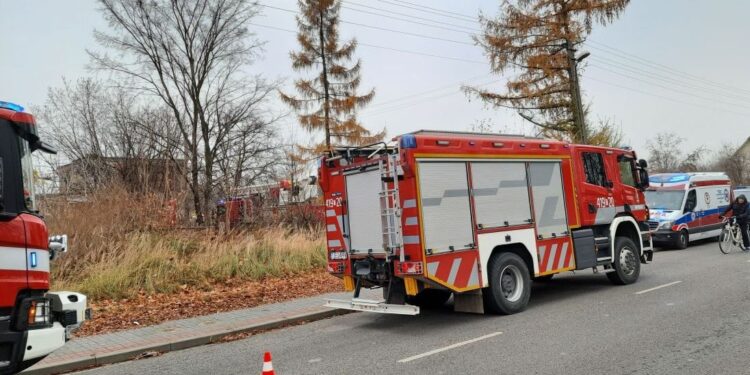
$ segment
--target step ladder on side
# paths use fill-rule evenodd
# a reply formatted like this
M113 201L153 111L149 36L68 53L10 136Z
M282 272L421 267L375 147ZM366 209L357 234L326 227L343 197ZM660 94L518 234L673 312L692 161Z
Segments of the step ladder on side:
M405 256L402 250L403 241L401 216L402 212L400 204L400 200L398 184L399 168L399 155L397 154L386 154L385 158L379 162L381 177L381 190L380 195L381 219L383 238L383 245L385 250L388 255L388 260L397 253L401 262L405 261Z

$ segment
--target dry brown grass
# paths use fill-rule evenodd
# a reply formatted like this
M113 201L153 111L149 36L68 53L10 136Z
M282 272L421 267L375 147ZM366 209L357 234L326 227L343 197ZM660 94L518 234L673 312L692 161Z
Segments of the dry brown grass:
M229 280L260 280L270 277L279 277L324 268L326 260L323 233L317 230L294 231L283 227L275 227L258 230L220 235L209 229L183 230L158 228L163 217L159 200L152 197L134 197L119 190L97 194L84 203L70 203L65 201L49 202L44 207L51 233L64 233L70 236L69 253L54 262L52 276L54 288L76 290L87 294L92 298L125 298L141 293L169 293L185 287L208 287L213 283Z

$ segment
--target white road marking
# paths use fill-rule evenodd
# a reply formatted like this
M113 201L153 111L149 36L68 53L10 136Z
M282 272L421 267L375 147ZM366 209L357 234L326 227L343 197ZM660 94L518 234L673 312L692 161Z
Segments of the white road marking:
M463 346L476 342L497 336L503 333L501 332L496 332L476 338L453 344L448 346L433 350L420 354L410 357L399 360L398 363L405 363L419 359Z
M634 294L638 295L646 293L657 290L663 288L678 284L682 282L683 281L676 281L658 286L648 289L637 292Z
M747 260L747 262L750 262L750 260Z
M311 359L307 362L310 363L317 363L322 361L322 358L313 358L315 359Z

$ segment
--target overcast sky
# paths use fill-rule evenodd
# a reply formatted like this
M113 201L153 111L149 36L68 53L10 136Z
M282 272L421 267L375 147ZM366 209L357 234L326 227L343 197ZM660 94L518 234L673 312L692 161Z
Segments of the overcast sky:
M591 55L582 74L582 84L594 118L609 118L621 126L628 144L645 154L645 142L656 132L671 131L683 135L689 148L705 145L713 150L726 142L740 143L750 136L750 80L749 67L750 2L739 0L634 0L619 20L606 27L596 26L585 48ZM341 15L343 38L356 37L360 44L356 54L362 59L363 89L376 88L376 99L360 116L362 122L375 131L386 127L390 136L419 129L468 130L472 123L481 120L491 121L497 129L513 132L532 131L512 110L488 108L475 99L470 101L458 90L461 84L502 87L504 78L490 74L482 49L473 45L468 32L478 29L478 22L469 20L481 11L491 15L497 12L500 0L345 0ZM61 85L62 76L72 80L88 74L86 49L99 49L92 37L93 29L107 30L93 0L0 0L0 100L12 101L28 107L43 104L49 87ZM291 69L288 53L296 47L294 13L282 10L296 10L296 0L261 0L262 14L249 27L266 44L262 59L247 68L247 72L286 80L287 87L297 75ZM286 135L296 126L291 115L280 127ZM297 139L305 133L297 129Z

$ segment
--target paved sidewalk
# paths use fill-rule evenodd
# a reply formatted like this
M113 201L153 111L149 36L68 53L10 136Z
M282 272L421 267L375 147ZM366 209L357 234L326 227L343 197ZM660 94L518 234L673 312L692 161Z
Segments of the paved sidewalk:
M324 299L329 298L351 299L351 293L332 293L313 297L305 298L240 310L166 322L158 325L106 334L77 338L70 341L63 347L23 373L24 374L51 374L82 369L93 366L108 364L130 360L151 352L164 352L183 349L215 342L228 335L245 332L274 328L299 321L321 319L348 312L323 307ZM378 299L380 291L362 290L362 297Z

